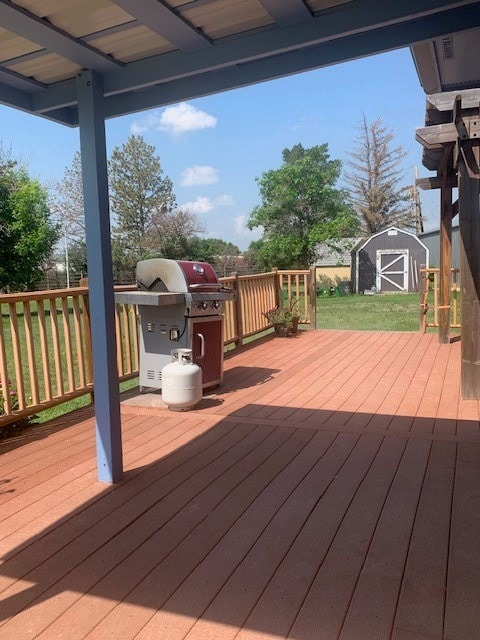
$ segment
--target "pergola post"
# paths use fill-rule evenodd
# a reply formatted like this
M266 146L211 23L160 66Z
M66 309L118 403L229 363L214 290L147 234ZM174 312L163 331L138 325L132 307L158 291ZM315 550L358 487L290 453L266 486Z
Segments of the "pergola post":
M476 177L471 176L462 153L460 155L458 165L459 187L459 212L460 256L462 325L461 342L462 362L461 381L462 395L464 399L480 399L480 190L480 180ZM477 164L479 147L474 147Z
M447 177L448 179L450 163L449 160L452 154L452 145L446 145L444 152L444 158L441 175L441 198L440 243L440 271L439 294L439 328L438 333L439 341L442 345L450 342L450 305L451 271L452 235L452 189L448 184Z
M85 71L77 76L77 86L84 201L91 327L94 379L97 457L98 480L105 482L115 482L121 480L123 475L119 385L116 357L113 278L112 269L106 148L102 83L100 75L91 71Z
M450 273L449 264L451 253L451 221L457 208L452 202L451 188L458 187L459 195L458 203L459 215L461 302L462 317L461 346L462 361L461 374L461 390L463 399L480 399L480 108L480 89L448 94L432 94L427 97L426 126L416 130L416 139L424 146L423 163L428 169L437 169L437 177L419 180L417 184L423 188L441 188L441 245L440 328L440 342L448 342L448 320L446 314L450 312Z

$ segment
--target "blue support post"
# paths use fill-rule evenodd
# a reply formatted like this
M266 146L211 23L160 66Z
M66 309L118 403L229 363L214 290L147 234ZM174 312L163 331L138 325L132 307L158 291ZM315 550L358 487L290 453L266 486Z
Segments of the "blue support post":
M105 482L115 482L121 480L123 475L119 383L116 356L114 309L114 300L107 174L107 166L102 83L100 75L91 71L84 71L77 78L77 82L83 185L88 269L94 380L97 456L98 480Z

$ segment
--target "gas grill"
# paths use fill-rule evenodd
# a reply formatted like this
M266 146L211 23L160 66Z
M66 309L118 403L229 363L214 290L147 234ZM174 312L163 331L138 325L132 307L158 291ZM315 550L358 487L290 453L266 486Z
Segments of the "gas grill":
M179 261L159 258L141 261L137 264L136 275L138 291L115 293L116 302L137 305L141 323L140 342L140 362L139 383L141 391L147 388L161 389L161 369L171 361L171 350L179 348L192 349L193 361L202 368L203 388L220 384L223 378L223 316L226 300L235 300L235 292L220 283L211 265L203 262Z

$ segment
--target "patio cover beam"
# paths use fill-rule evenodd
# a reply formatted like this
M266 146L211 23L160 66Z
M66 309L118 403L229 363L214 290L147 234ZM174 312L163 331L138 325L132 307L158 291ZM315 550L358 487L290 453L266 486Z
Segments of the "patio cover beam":
M84 67L103 72L113 71L121 69L124 65L120 62L71 36L47 21L6 0L0 0L0 24L3 29L10 31L40 45L50 52L54 52Z
M183 78L140 91L106 97L105 106L106 117L111 117L152 107L169 104L230 89L249 85L269 79L282 77L302 71L322 67L384 51L408 45L414 37L422 38L426 29L448 31L448 21L444 23L440 16L434 16L424 19L406 28L403 24L381 29L373 33L366 33L314 46L307 49L303 48L270 58L265 58L203 75ZM476 10L476 18L480 25L480 11ZM462 24L467 25L469 20L462 18ZM466 18L470 12L465 10Z
M90 70L78 75L77 81L80 128L80 141L82 168L87 255L89 277L89 293L94 380L97 457L98 480L106 482L115 482L122 479L123 473L120 409L120 402L116 353L114 299L107 176L107 161L103 105L103 91L100 75Z
M263 80L392 49L448 33L480 26L479 2L469 3L450 3L445 0L433 3L426 0L406 0L401 3L386 3L382 0L374 0L369 3L370 13L354 8L364 2L352 2L353 8L337 10L319 19L222 41L194 53L172 52L128 64L125 69L117 73L105 73L103 80L105 96L110 96L190 78L194 86L203 85L206 89L190 96L203 95L213 92L208 89L213 71L228 70L224 87L215 78L216 91ZM71 80L59 83L34 97L34 110L40 114L61 106L73 106L76 101L75 85ZM126 112L136 111L138 99L132 94L132 106ZM250 81L248 76L254 64L260 65L260 69L251 74L255 77ZM227 79L230 72L237 76L235 82ZM289 53L292 57L285 56L280 62L280 55ZM193 76L201 78L199 84ZM324 43L324 48L314 49ZM442 4L449 9L442 11ZM246 72L242 79L242 69ZM145 108L155 105L146 104ZM321 50L321 57L316 57Z
M113 0L111 1L154 32L161 36L183 51L195 51L204 47L211 45L211 41L199 30L192 25L161 0Z
M278 24L282 25L295 23L313 19L311 12L302 0L260 0L260 2L265 9L275 20Z

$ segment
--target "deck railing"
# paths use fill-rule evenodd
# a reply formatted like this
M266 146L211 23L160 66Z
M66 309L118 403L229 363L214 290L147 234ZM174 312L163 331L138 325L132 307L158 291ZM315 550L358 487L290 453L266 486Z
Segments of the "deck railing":
M10 423L93 391L93 376L91 350L88 287L69 289L0 295L0 426ZM310 271L275 271L246 277L235 275L220 280L237 292L237 301L226 303L224 330L224 345L241 345L245 339L267 330L270 326L263 312L279 304L281 300L297 299L302 323L309 323L311 314L315 324L314 313L309 306L308 294L310 283ZM139 367L138 320L134 305L115 304L115 324L119 381L137 376ZM115 290L130 290L134 286L121 286Z
M439 314L440 268L422 268L420 271L420 284L419 288L420 296L420 331L425 332L427 328L438 328L439 324ZM450 299L450 324L451 328L461 328L460 299L460 270L451 268Z

